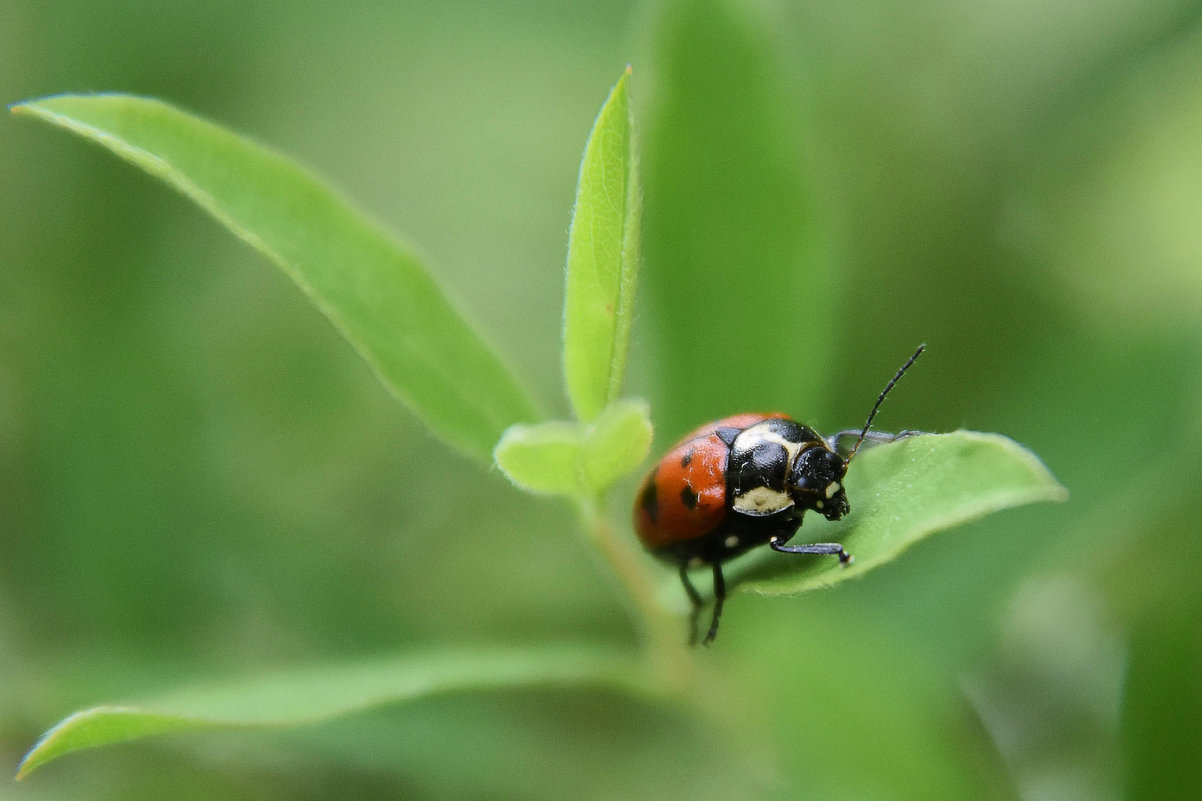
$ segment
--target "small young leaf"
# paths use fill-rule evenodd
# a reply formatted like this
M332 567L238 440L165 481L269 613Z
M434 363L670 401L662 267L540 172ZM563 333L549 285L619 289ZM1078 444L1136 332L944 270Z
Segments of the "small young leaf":
M171 732L220 728L288 727L311 724L397 702L441 694L522 687L593 686L640 693L636 660L625 653L591 647L554 646L537 649L502 649L414 655L393 659L311 669L222 686L184 691L148 703L94 707L72 714L46 733L20 763L18 780L51 760L74 751Z
M612 90L593 126L582 160L570 232L564 318L564 354L566 387L577 418L590 422L619 395L625 366L638 270L639 226L641 203L628 94L631 70L627 69Z
M853 564L844 568L833 559L795 559L772 553L748 560L747 571L753 577L739 583L739 589L768 594L791 594L840 582L860 575L897 557L902 551L931 534L978 518L995 511L1039 501L1064 501L1068 494L1034 454L1002 435L961 431L942 435L925 435L863 449L852 464L845 482L853 513L844 521L826 526L813 526L813 519L797 533L795 542L839 539L856 558Z
M494 451L495 462L513 483L525 490L542 494L579 495L581 491L579 463L585 432L578 422L550 421L532 425L518 424L507 429Z
M594 492L600 492L634 470L645 460L651 444L653 433L648 404L644 400L626 399L610 405L597 419L587 434L581 453L581 477L587 488Z
M608 406L591 426L569 421L552 421L531 425L518 424L507 430L494 451L494 459L508 478L521 488L531 492L576 496L599 493L638 467L645 458L651 444L652 430L647 403L641 400L623 400Z
M535 417L530 400L515 378L436 285L414 254L294 162L221 128L155 100L116 94L82 96L62 95L15 105L13 113L33 115L101 144L187 195L242 239L260 251L292 278L377 372L383 383L444 439L485 461L506 426Z

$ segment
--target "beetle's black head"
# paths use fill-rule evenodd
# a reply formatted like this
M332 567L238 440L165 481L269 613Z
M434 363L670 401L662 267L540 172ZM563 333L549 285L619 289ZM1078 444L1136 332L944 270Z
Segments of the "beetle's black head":
M850 511L850 506L842 483L847 469L847 462L836 452L822 445L815 445L801 452L795 461L791 475L791 493L797 506L804 509L814 509L820 512L829 520L838 520Z

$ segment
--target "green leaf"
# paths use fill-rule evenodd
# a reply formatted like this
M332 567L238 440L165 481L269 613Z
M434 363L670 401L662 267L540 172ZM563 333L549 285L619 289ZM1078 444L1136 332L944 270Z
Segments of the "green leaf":
M653 432L648 405L644 400L626 399L608 406L588 432L581 454L580 475L587 488L599 493L640 466L645 459L650 448Z
M507 430L494 451L495 462L512 482L529 492L575 496L591 495L601 492L639 466L645 459L651 443L652 431L647 402L628 398L608 406L591 426L569 421L552 421L531 425L518 424Z
M507 429L494 450L495 462L510 480L519 487L530 492L544 494L580 495L579 459L585 433L580 423L564 421L550 421L532 425L519 424Z
M145 703L97 706L72 714L47 732L19 764L18 780L49 761L78 750L172 732L221 728L289 727L311 724L388 704L441 694L525 687L604 687L637 693L641 692L635 658L621 652L569 645L530 649L510 649L435 653L354 664L315 668L222 686L188 690Z
M564 355L566 387L577 418L589 422L619 396L625 367L638 270L641 203L629 101L629 66L612 90L593 125L582 161L570 232L564 318Z
M839 540L856 557L853 564L844 568L833 559L793 558L774 553L760 554L747 562L754 577L741 582L740 589L767 594L789 594L831 585L860 575L897 557L906 549L927 536L999 510L1039 501L1064 501L1068 494L1034 454L1003 435L961 431L949 434L920 436L863 449L852 463L845 482L853 512L841 522L823 526L810 519L793 542Z
M511 373L442 292L410 249L392 237L294 162L217 126L152 99L117 94L56 96L15 105L14 113L36 116L101 144L182 192L289 275L372 366L385 385L445 440L486 461L499 436L511 423L534 418L532 403Z

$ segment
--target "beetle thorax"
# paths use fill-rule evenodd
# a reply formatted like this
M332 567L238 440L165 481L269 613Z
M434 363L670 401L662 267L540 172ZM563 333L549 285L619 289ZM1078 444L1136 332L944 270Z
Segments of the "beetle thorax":
M811 430L793 421L784 419L769 419L742 430L731 443L727 469L728 495L732 511L754 517L778 514L794 507L796 503L792 489L795 483L794 468L803 452L812 447L825 447L825 443Z

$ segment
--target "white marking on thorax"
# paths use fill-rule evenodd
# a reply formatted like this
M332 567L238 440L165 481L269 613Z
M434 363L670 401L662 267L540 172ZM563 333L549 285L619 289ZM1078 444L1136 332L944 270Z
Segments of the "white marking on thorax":
M735 497L732 504L733 509L740 512L755 515L766 515L775 513L791 507L794 503L790 495L764 486L757 486Z
M761 422L744 430L736 437L731 446L731 450L750 450L760 443L765 442L778 444L784 447L788 454L788 465L787 469L791 469L792 463L800 451L802 443L794 442L786 439L769 427L775 421L771 419Z
M778 444L784 448L787 454L785 469L785 487L789 486L792 467L803 444L788 440L770 429L773 420L767 420L743 430L734 440L731 447L732 451L752 450L761 443L771 443ZM732 508L738 512L754 515L769 515L789 508L794 505L794 501L787 491L777 491L765 486L757 486L738 495L733 499Z

